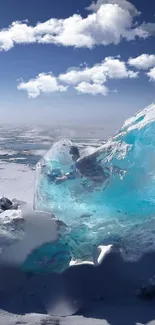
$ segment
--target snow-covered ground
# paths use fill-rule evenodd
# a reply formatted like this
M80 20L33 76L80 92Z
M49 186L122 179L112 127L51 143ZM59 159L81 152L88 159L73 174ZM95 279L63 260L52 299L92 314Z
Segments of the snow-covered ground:
M0 162L0 196L5 196L11 199L15 198L29 203L32 204L33 200L34 186L34 182L35 172L30 167L23 164Z
M58 317L54 317L46 315L40 314L35 314L17 315L1 310L0 315L1 325L14 325L18 324L23 325L145 325L143 324L150 325L155 325L154 317L155 319L155 313L153 303L149 305L143 303L139 304L135 304L134 302L127 305L120 304L120 305L107 306L107 304L103 309L103 304L94 304L93 309L95 309L94 316L93 318L81 316L72 316L64 318ZM100 318L98 317L100 314Z

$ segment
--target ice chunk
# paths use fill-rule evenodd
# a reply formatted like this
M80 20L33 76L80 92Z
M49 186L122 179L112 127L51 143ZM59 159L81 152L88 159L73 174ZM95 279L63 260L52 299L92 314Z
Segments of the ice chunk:
M25 233L24 234L25 221L22 214L21 207L22 207L24 203L15 199L12 200L12 201L5 197L1 197L3 198L0 198L0 246L1 252L6 245L11 245L18 241L22 239Z
M44 268L43 260L45 260L45 256L49 253L44 251L46 247L52 247L50 254L51 260L54 253L54 248L55 242L60 241L59 237L62 231L64 232L65 226L62 222L58 221L50 214L43 212L33 212L29 206L25 206L22 211L16 210L10 210L6 211L0 215L0 240L3 244L2 251L0 255L0 265L4 265L8 264L14 266L21 266L24 270L29 271L34 271L43 270ZM41 248L41 259L39 255L34 253L37 248ZM30 258L29 256L31 254L36 258ZM21 228L19 232L19 230L19 223ZM9 238L10 242L8 243ZM1 238L3 234L3 238Z
M24 219L22 216L21 210L6 210L0 214L0 245L1 251L2 251L4 247L10 245L14 244L22 239L24 235L24 225L25 227Z
M136 257L150 248L154 248L155 236L154 227L155 221L155 122L155 103L139 112L133 117L127 120L119 132L98 149L80 158L72 154L70 149L73 145L72 141L62 140L54 144L50 150L41 160L37 165L36 170L36 176L35 199L34 203L35 209L40 210L50 211L67 225L67 230L63 235L63 241L68 243L69 250L73 260L92 260L93 253L96 246L108 244L120 244L127 248L129 257Z

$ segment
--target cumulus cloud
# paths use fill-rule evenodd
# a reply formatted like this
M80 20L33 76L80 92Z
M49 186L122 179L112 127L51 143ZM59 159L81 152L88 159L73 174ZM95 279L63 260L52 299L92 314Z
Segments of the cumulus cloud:
M155 66L155 55L151 54L152 55L147 54L143 54L135 58L131 58L128 60L128 64L140 70L140 69L145 70L149 69L150 68Z
M43 73L40 73L35 79L31 79L27 82L23 82L23 81L17 86L18 90L26 90L29 98L34 98L38 97L41 93L48 93L59 92L57 91L63 92L67 90L67 87L59 84L57 80L52 74L52 73L47 74Z
M93 95L98 94L107 95L108 89L105 84L108 79L121 79L128 78L130 79L138 77L138 73L127 69L125 62L122 61L118 58L108 57L99 64L95 64L94 66L90 67L85 66L80 68L70 68L67 72L56 77L52 75L52 73L47 74L43 73L38 75L35 79L31 79L27 82L20 82L18 86L18 90L26 90L29 98L35 98L42 93L50 93L60 91L67 91L68 86L72 86L80 93L92 94Z
M106 57L104 61L99 64L96 64L92 67L85 67L84 69L78 70L79 71L73 69L69 71L64 74L60 74L59 76L59 80L66 83L70 85L76 85L76 84L84 81L87 82L92 82L96 84L101 84L105 83L108 78L111 79L133 78L135 78L138 76L138 72L134 72L130 70L127 69L125 63L117 58L110 57Z
M35 36L33 27L29 26L28 26L27 22L21 22L15 21L17 22L13 22L11 26L10 26L6 29L0 30L0 48L1 52L3 50L7 51L11 49L15 44L23 44L34 43L36 42L36 38Z
M97 45L105 45L113 44L117 45L122 39L126 39L128 41L133 40L137 37L144 39L155 33L155 24L151 23L144 23L140 25L135 25L134 17L139 15L139 13L135 6L126 0L98 0L97 2L92 4L89 8L89 10L94 10L94 12L90 12L85 19L80 14L75 14L65 19L58 19L52 18L42 23L38 22L35 26L30 26L27 21L23 22L18 21L14 22L7 28L0 30L0 51L4 50L7 51L17 44L42 43L53 44L65 46L70 46L78 48L84 47L91 48Z
M136 16L140 14L140 13L133 4L126 0L98 0L95 2L94 0L92 3L89 7L85 8L88 10L97 12L96 11L102 6L100 5L109 4L116 4L124 10L125 10L129 11L132 16Z
M105 96L106 95L108 94L108 88L104 85L99 84L95 83L92 84L88 82L82 81L84 82L79 83L75 88L78 92L78 93L87 94L96 95L100 94Z
M147 74L147 76L151 79L149 80L155 81L155 67L151 69Z

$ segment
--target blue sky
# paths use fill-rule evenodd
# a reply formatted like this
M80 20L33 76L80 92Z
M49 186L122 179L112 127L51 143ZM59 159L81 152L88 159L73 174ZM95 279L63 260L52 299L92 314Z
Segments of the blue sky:
M154 101L155 85L155 57L155 2L143 0L134 0L130 2L126 0L98 0L92 5L91 0L38 0L28 1L15 0L14 5L12 0L1 0L0 5L0 99L1 121L15 122L56 124L54 123L75 124L81 123L88 124L108 124L112 132L121 124L124 119ZM49 31L49 20L55 18L54 28L52 24ZM68 26L66 20L69 16L72 20L72 26ZM130 58L139 58L135 61L129 62ZM101 75L96 77L96 69ZM77 77L79 70L83 72ZM71 75L67 75L67 71L71 71ZM124 70L119 75L120 68ZM44 77L37 77L42 73ZM36 25L39 26L36 33ZM114 73L117 67L117 75ZM41 25L45 22L46 26ZM76 19L80 19L80 23ZM14 27L11 27L12 22Z

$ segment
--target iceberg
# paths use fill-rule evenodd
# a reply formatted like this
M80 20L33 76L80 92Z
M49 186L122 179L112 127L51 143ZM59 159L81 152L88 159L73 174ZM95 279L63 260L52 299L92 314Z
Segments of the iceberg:
M36 178L34 204L35 210L50 212L53 214L66 225L57 244L53 249L51 245L51 255L57 256L60 251L65 253L67 257L63 261L57 268L61 271L74 261L95 261L95 256L96 248L101 245L116 244L125 249L127 258L134 259L139 257L148 250L154 249L155 237L155 104L152 104L132 117L125 121L121 129L103 145L97 149L91 151L85 155L79 150L79 157L75 158L71 153L71 148L75 147L71 140L61 140L55 143L52 147L37 164L36 169Z

